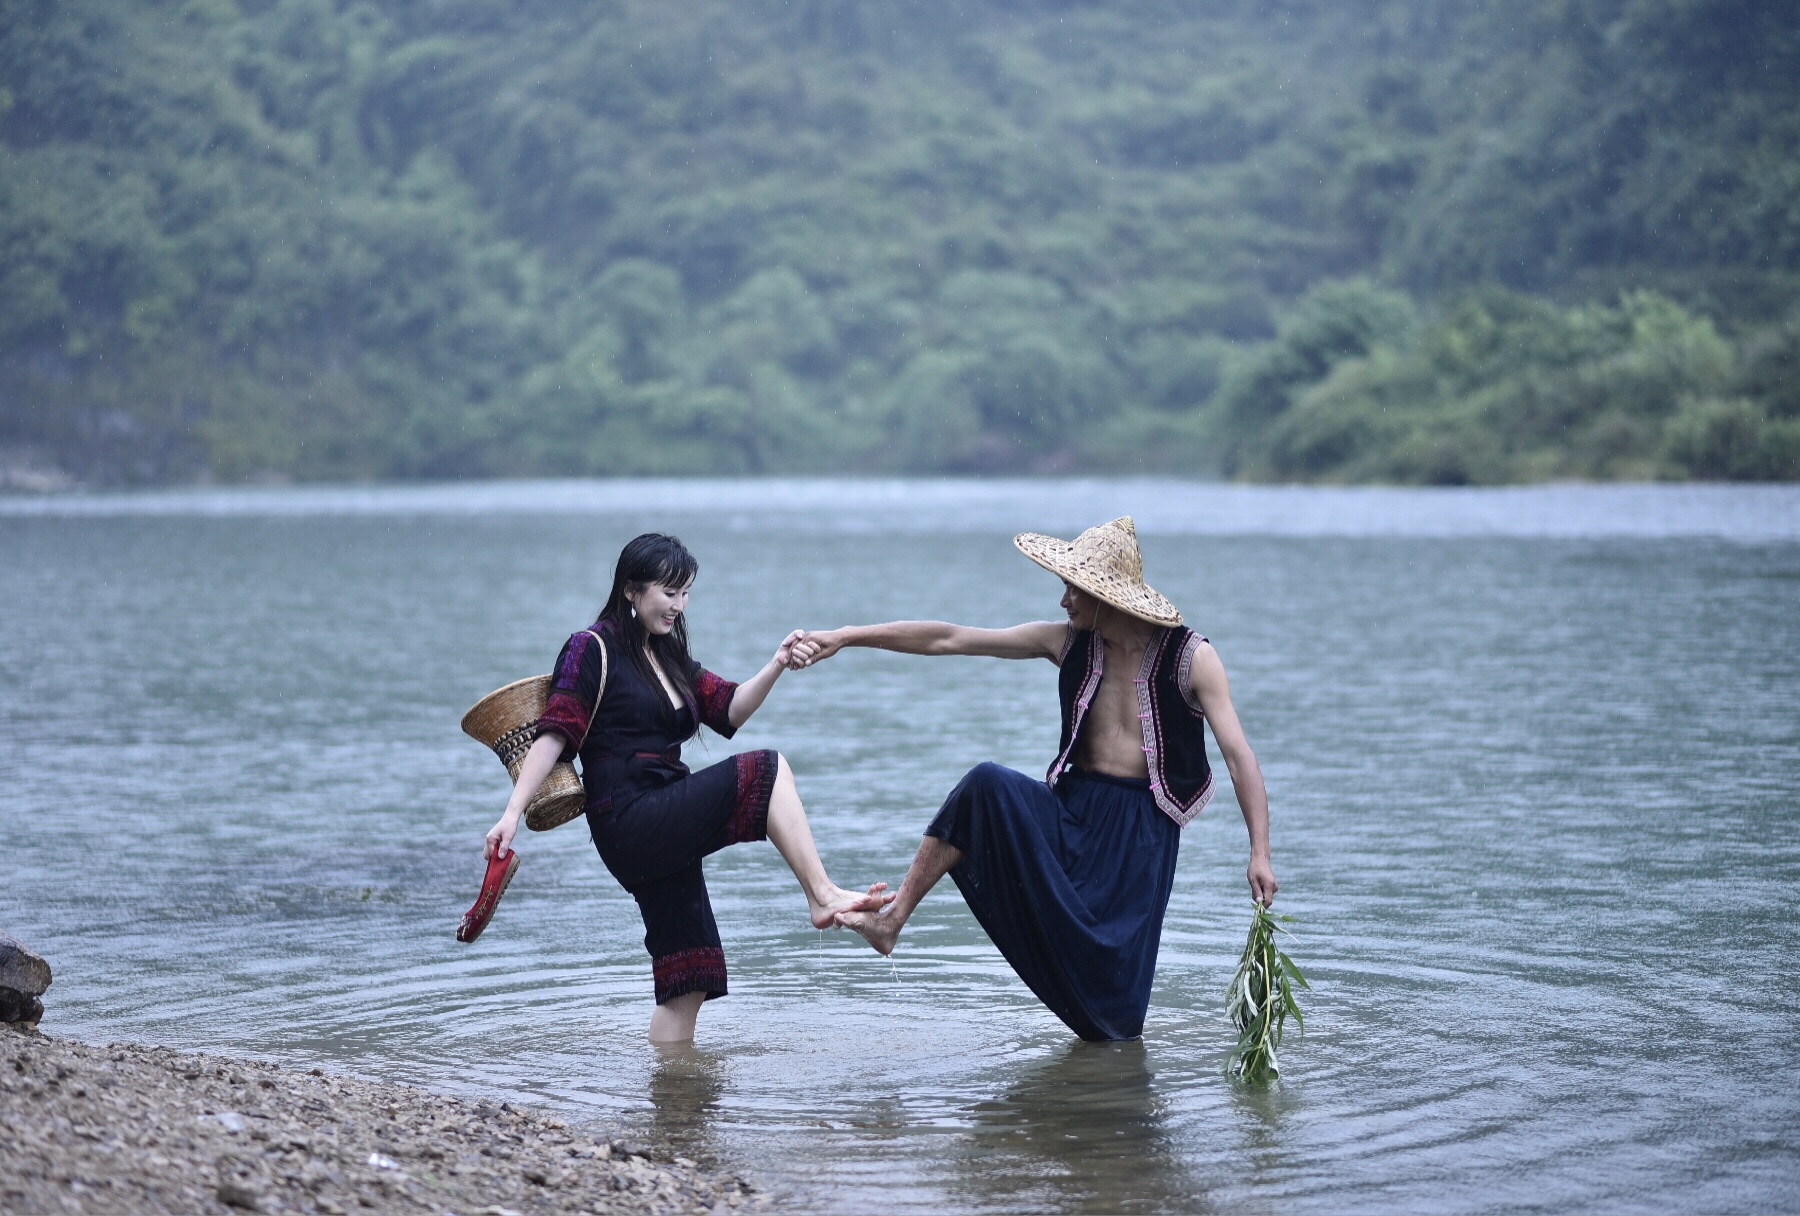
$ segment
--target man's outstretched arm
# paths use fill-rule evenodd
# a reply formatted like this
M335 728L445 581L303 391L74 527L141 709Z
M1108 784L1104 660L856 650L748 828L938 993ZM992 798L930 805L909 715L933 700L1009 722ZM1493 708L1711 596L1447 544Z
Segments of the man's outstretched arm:
M983 629L936 621L899 621L868 625L848 626L833 630L805 632L793 649L797 666L807 666L833 655L846 646L877 648L902 653L924 655L967 655L1022 659L1044 658L1054 663L1059 662L1068 627L1067 622L1033 622L1002 629Z
M1230 772L1237 798L1249 833L1251 855L1247 875L1253 898L1266 905L1271 903L1278 889L1271 862L1267 793L1258 762L1247 741L1231 700L1229 682L1221 660L1209 643L1201 641L1192 666L1190 682Z

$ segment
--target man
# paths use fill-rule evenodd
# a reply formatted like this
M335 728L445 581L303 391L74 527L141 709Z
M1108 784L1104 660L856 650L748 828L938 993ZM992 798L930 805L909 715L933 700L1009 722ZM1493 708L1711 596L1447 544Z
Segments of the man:
M1249 881L1253 897L1267 906L1278 890L1270 859L1266 794L1259 766L1234 713L1224 666L1206 639L1186 628L1176 607L1145 583L1133 521L1127 516L1084 532L1072 543L1027 532L1014 539L1024 555L1063 579L1066 622L1033 622L995 631L936 622L894 622L807 633L793 650L795 666L811 665L853 645L924 655L969 655L1048 660L1060 667L1061 741L1044 783L994 764L981 764L961 780L929 827L895 900L885 910L841 912L835 922L856 930L882 955L891 953L910 913L943 875L949 873L985 930L1033 992L1084 1040L1123 1039L1142 1034L1164 913L1172 888L1180 828L1199 814L1214 793L1203 728L1207 721L1230 771L1250 837Z

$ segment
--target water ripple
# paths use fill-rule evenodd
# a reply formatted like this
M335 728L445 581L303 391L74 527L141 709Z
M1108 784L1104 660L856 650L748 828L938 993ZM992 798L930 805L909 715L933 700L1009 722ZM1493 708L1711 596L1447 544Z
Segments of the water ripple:
M1782 1210L1799 1194L1800 810L1800 499L1792 487L1561 487L1485 492L1285 490L1151 482L615 483L180 493L0 500L0 809L13 847L0 873L0 918L55 961L49 1030L241 1052L556 1104L680 1146L699 1160L753 1170L807 1208L954 1211ZM1186 832L1144 1041L1081 1045L1031 999L948 887L925 904L891 964L849 935L808 930L794 882L769 849L730 849L707 864L731 968L732 997L707 1006L699 1047L656 1053L642 1042L650 984L635 905L607 877L579 825L525 841L526 864L487 936L466 948L449 936L479 877L478 840L505 795L500 767L455 730L461 709L495 685L546 666L563 634L593 611L610 555L646 521L679 527L703 562L691 616L702 658L728 675L758 665L786 627L904 614L996 624L1054 614L1057 586L1011 551L1014 527L1063 532L1125 510L1140 519L1149 575L1224 654L1274 798L1276 861L1314 991L1279 1088L1249 1092L1226 1083L1223 991L1244 933L1244 836L1228 791ZM1057 730L1052 669L991 661L925 662L859 652L788 680L738 739L695 749L701 764L743 747L780 746L795 765L826 860L844 880L898 879L938 798L984 758L1040 772Z

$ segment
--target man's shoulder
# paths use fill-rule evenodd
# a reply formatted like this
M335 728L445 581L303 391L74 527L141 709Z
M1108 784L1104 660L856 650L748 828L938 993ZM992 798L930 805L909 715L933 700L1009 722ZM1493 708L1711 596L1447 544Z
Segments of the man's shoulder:
M1074 632L1065 621L1030 621L998 630L983 631L993 635L996 641L989 643L995 647L992 651L982 650L977 653L993 653L1004 657L1020 659L1042 657L1060 665L1069 652ZM1004 639L1003 644L996 639Z
M1212 673L1224 673L1222 660L1208 638L1194 631L1190 631L1182 647L1179 675L1184 684Z
M1071 652L1079 646L1084 647L1088 645L1094 633L1092 629L1082 630L1076 629L1072 622L1040 622L1045 628L1045 640L1054 642L1055 661L1060 668L1065 664ZM1054 636L1051 631L1060 628L1060 636Z

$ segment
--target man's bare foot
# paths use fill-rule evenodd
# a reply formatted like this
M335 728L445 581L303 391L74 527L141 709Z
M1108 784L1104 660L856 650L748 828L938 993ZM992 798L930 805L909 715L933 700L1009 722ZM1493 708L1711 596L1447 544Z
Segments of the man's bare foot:
M862 936L882 956L890 955L895 948L903 922L888 909L883 908L876 911L851 911L838 914L836 922L839 926L852 929Z
M838 914L854 912L872 912L884 907L896 897L887 892L888 883L878 882L871 885L866 894L858 894L833 885L825 903L821 903L808 896L810 917L813 928L822 930L836 926Z

